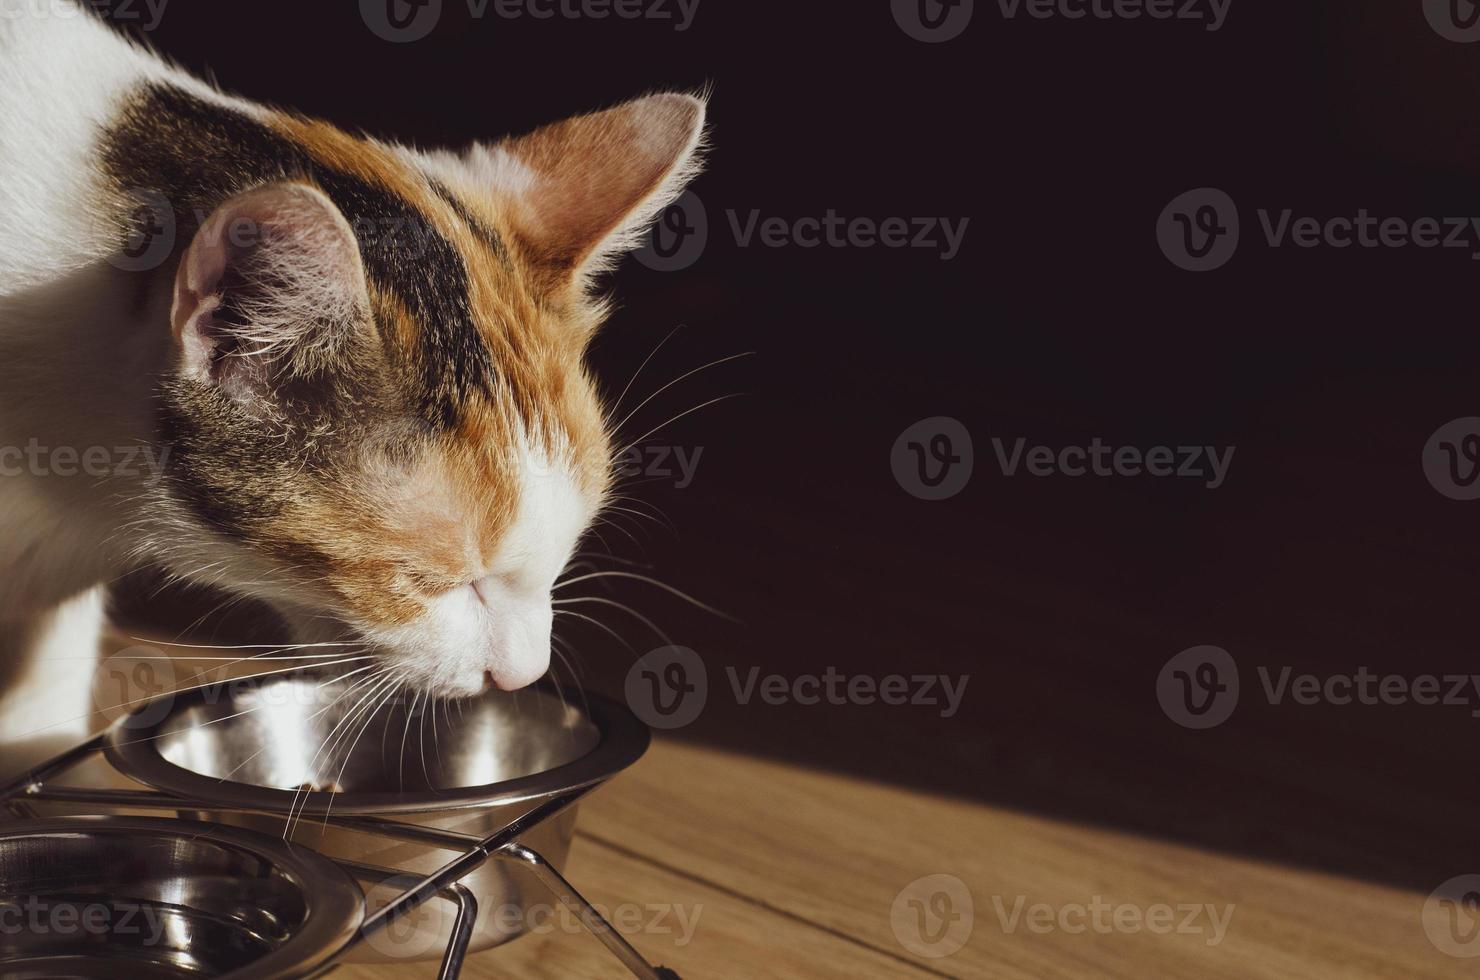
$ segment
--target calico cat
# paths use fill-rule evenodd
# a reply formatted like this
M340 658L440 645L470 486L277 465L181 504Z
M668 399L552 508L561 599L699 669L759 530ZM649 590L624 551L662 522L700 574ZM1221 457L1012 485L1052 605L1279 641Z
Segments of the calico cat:
M0 563L0 770L16 771L91 727L90 684L107 582L139 561L274 604L302 642L355 637L412 689L450 697L529 685L548 669L552 586L609 492L612 454L601 400L582 359L606 309L591 287L694 175L705 123L702 98L662 93L462 152L424 152L347 134L322 122L225 95L129 42L64 0L50 0L0 22Z

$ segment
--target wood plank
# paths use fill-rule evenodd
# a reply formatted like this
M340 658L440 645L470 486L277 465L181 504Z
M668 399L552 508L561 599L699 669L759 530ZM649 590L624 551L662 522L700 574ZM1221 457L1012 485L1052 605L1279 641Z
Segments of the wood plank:
M822 980L888 980L909 975L929 976L829 933L679 875L669 873L578 835L567 873L591 902L629 921L621 932L653 962L671 967L687 978L718 977L804 977ZM616 959L574 922L554 917L548 934L525 936L509 945L470 957L463 973L465 980L507 980L514 977L541 980L631 980ZM333 975L344 980L385 980L436 976L436 963L344 966ZM689 926L688 942L680 918Z
M1467 962L1442 954L1427 939L1422 926L1423 895L1317 873L1291 869L953 799L929 797L903 790L661 740L647 760L589 803L583 817L590 832L659 863L681 862L685 871L876 948L951 975L993 977L1312 977L1469 976ZM975 903L974 928L968 945L947 959L912 958L891 927L890 909L902 889L925 875L950 874L965 883ZM1162 904L1178 910L1179 925L1194 905L1205 907L1185 930L1159 935L1143 927L1072 933L1057 927L1036 934L1012 910L1042 904L1080 924L1073 910L1098 900L1136 915ZM1206 911L1207 904L1232 917L1220 938Z

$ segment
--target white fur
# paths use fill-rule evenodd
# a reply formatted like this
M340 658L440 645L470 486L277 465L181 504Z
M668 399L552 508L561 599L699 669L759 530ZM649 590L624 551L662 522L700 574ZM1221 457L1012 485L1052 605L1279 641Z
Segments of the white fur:
M99 653L99 639L103 617L103 590L93 588L50 612L23 623L12 617L1 621L0 656L9 658L11 669L19 668L0 701L0 783L13 779L80 741L97 726L98 713L92 697L92 683Z
M590 506L563 463L524 446L518 463L521 479L515 520L502 539L500 549L473 583L437 598L423 617L403 627L371 634L394 658L416 685L452 695L475 693L483 687L485 671L501 689L514 690L538 680L549 669L552 623L551 590L592 517Z

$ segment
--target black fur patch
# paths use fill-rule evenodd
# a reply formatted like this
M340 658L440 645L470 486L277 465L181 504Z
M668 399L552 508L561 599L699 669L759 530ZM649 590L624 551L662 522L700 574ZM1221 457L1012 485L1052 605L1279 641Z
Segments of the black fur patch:
M468 270L461 255L414 204L367 180L320 165L300 146L243 113L207 102L171 85L149 85L141 91L103 141L104 169L126 195L152 191L165 195L174 211L177 256L188 244L200 224L227 198L276 179L305 179L319 186L342 212L356 234L369 280L397 297L420 326L422 346L413 368L421 389L420 412L433 426L454 427L464 402L475 393L492 391L494 363L475 323L470 304ZM488 228L490 245L502 253L502 244Z
M501 262L508 263L507 249L500 234L474 213L440 181L431 178L430 185L433 190L443 201L449 205L458 216L490 250Z

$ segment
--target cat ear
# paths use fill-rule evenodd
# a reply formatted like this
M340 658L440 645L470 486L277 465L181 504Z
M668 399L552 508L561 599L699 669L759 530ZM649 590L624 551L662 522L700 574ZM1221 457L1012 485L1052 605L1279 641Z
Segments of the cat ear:
M468 161L486 174L509 203L519 235L537 264L564 280L578 282L609 267L619 256L639 246L649 224L678 196L698 171L706 108L702 99L690 95L672 93L647 96L605 111L566 120L490 147L478 147Z
M337 208L322 192L303 184L280 182L261 187L226 200L200 227L182 260L176 278L171 323L180 354L180 371L185 377L219 387L231 399L249 405L268 399L275 384L289 377L303 377L328 366L352 325L367 317L370 300L355 234Z

